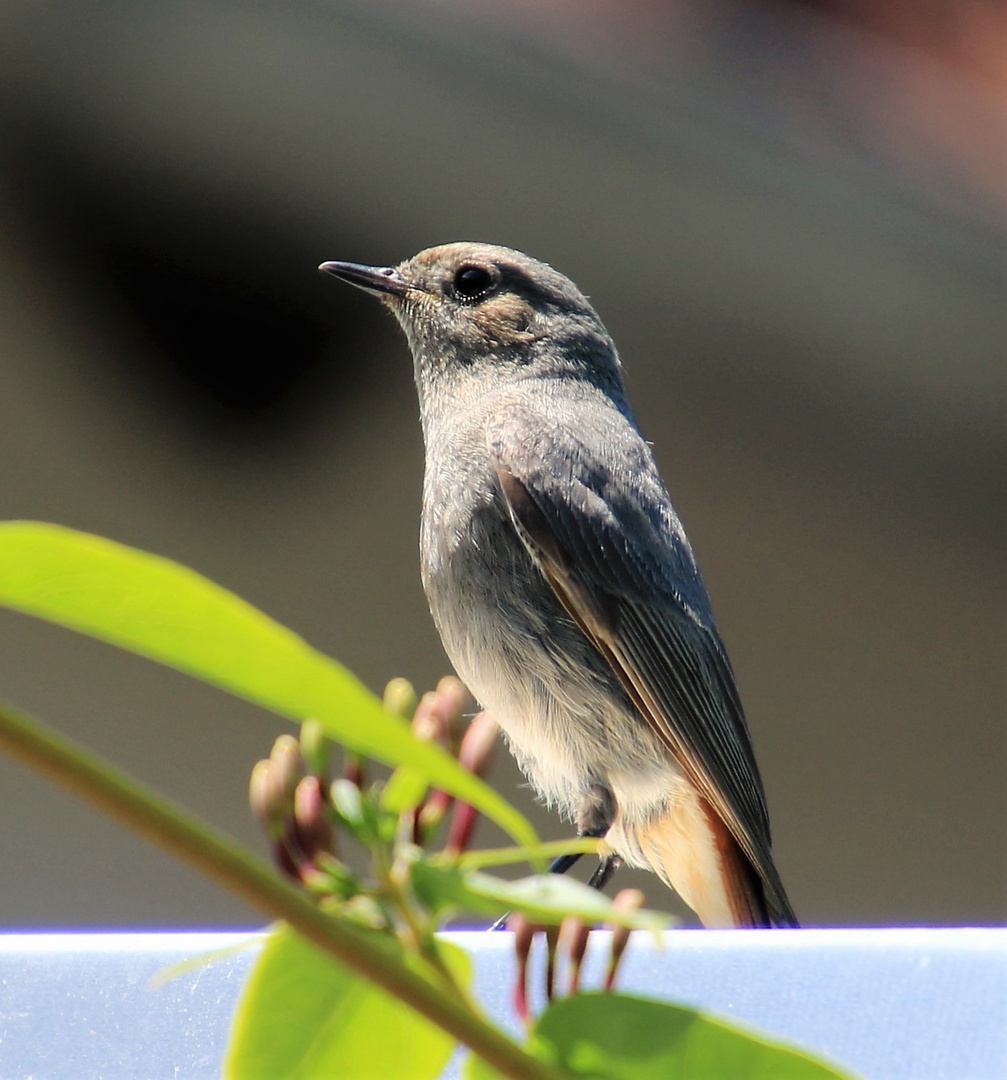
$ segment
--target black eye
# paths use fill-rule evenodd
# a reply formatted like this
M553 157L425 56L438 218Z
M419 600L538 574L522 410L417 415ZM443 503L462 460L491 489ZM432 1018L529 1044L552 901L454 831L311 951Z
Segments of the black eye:
M463 266L456 271L453 281L453 288L456 295L462 300L473 300L487 293L492 287L494 283L493 275L486 269L479 266Z

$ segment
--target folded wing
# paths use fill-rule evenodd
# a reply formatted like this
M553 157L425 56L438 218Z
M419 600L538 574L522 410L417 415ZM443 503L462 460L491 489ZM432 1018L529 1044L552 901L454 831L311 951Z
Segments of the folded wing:
M774 925L798 925L770 853L770 828L764 796L732 670L712 618L708 599L691 551L645 443L624 417L608 409L600 430L546 423L524 406L514 404L495 416L487 428L488 446L514 526L566 610L603 655L645 719L723 823L761 881L768 921ZM584 424L597 424L595 413L585 413ZM588 448L604 446L605 461Z

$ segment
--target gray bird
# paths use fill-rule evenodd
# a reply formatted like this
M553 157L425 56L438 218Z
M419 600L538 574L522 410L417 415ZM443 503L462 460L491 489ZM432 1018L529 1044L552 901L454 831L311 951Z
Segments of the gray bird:
M327 261L319 268L381 298L399 320L412 350L426 452L421 533L422 579L435 624L456 671L504 733L514 755L541 797L575 822L581 835L602 836L603 862L591 881L602 884L620 862L654 871L712 928L798 925L773 861L766 803L735 681L688 539L627 401L617 350L595 311L575 285L551 267L512 249L475 243L455 243L429 249L393 268Z

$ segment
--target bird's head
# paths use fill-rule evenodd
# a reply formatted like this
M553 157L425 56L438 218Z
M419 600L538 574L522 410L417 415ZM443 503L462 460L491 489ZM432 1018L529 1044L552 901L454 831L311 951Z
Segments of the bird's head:
M464 379L470 373L484 379L491 371L502 377L554 376L586 378L599 385L611 383L621 391L618 357L610 337L590 303L573 282L548 265L512 249L480 243L460 242L429 248L394 267L377 267L345 262L323 262L320 269L376 295L393 311L408 337L420 384Z

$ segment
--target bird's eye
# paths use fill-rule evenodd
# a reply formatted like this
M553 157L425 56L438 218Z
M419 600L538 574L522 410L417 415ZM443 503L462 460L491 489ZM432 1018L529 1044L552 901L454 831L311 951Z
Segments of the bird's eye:
M464 300L475 300L488 292L494 284L494 278L488 270L482 267L469 265L459 268L453 279L453 289L458 298Z

